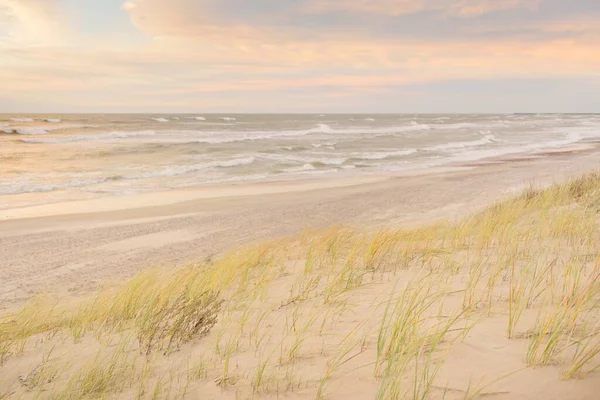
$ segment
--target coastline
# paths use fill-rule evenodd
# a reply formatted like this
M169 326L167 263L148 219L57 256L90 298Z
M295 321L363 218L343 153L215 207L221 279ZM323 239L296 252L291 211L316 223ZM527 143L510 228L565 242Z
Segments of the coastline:
M171 193L144 194L140 197L91 200L78 203L66 203L11 210L12 214L0 222L0 308L15 307L39 292L84 294L108 282L130 277L142 270L156 266L177 267L215 256L239 245L297 234L307 229L319 229L334 225L345 225L365 227L413 227L443 219L453 220L467 215L517 192L530 184L544 186L599 168L600 154L596 145L583 147L558 149L533 157L517 156L488 159L486 163L474 165L457 165L450 169L424 174L413 173L402 176L383 176L366 179L307 181L296 183L270 183L206 189L188 189Z

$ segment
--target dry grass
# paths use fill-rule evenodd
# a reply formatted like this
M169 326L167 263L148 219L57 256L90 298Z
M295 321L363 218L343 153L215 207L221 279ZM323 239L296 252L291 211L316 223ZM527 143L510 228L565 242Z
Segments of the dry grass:
M196 398L220 395L233 398L262 398L296 391L300 397L335 398L349 394L348 384L360 383L361 396L382 399L417 399L442 398L452 392L442 382L443 366L453 362L452 350L466 339L472 329L500 317L506 323L503 335L524 348L521 368L559 366L563 380L590 376L600 368L600 263L599 244L600 175L594 172L579 179L542 190L529 189L519 196L455 223L443 222L419 229L370 232L343 227L304 234L301 239L276 242L233 252L218 260L173 271L151 270L120 286L107 288L93 296L73 303L33 301L17 313L0 318L0 377L0 397L81 398L131 397L144 398ZM471 388L471 376L463 376L459 398L476 398L482 391Z

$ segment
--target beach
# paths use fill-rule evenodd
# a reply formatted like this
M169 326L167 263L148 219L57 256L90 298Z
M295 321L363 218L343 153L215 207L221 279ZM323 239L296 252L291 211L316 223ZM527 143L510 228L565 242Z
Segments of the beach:
M600 0L258 0L0 0L0 400L600 400L600 38Z
M600 275L597 208L600 203L600 148L593 136L571 143L519 152L484 152L489 157L471 157L424 168L411 168L401 171L375 170L365 173L306 176L118 192L97 192L93 181L75 189L19 182L19 193L5 194L0 212L0 398L228 399L285 398L296 399L503 399L596 399L600 346L598 303Z
M592 142L584 146L578 146L531 157L505 156L472 166L464 163L448 168L398 176L363 177L333 180L257 183L180 190L33 206L0 211L0 306L5 308L18 305L38 292L85 293L107 283L130 277L146 268L159 267L175 268L221 254L233 247L298 234L307 229L317 229L337 225L396 228L414 227L443 219L456 220L515 193L531 184L542 186L595 169L600 163L600 154Z

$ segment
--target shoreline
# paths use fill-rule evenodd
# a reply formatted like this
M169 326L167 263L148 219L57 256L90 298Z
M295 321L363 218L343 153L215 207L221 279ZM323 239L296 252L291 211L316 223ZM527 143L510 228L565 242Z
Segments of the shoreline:
M70 200L27 206L0 209L0 221L80 214L99 213L172 205L189 201L271 195L278 194L340 188L378 183L391 179L444 174L516 161L533 161L553 156L588 152L600 148L598 141L590 141L562 148L551 148L532 153L520 153L488 157L473 161L451 163L443 166L438 166L395 173L388 172L348 175L340 177L301 177L297 179L287 179L211 185L202 185L178 189L173 189L124 195L98 197L84 200Z
M44 214L40 208L16 210L38 216L0 220L0 309L17 306L40 292L84 294L110 282L128 278L145 269L161 266L174 268L197 262L242 245L299 234L303 231L338 225L358 226L368 228L388 227L395 228L420 226L442 220L456 220L512 195L532 183L543 187L581 174L600 167L600 151L595 146L577 149L562 149L540 157L516 157L476 166L466 166L433 174L394 176L359 182L355 180L335 185L331 182L302 183L294 185L266 184L251 192L244 188L225 188L208 193L192 189L177 193L171 198L162 194L149 196L150 204L122 203L122 197L109 205L115 209L96 210L67 203L55 205L54 215ZM270 188L266 195L264 187Z

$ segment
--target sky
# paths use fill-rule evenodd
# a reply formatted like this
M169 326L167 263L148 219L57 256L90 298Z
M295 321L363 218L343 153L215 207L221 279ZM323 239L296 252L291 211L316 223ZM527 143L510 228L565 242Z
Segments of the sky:
M0 113L134 112L151 113L207 113L211 112L308 113L494 113L517 112L600 112L600 0L0 0Z

